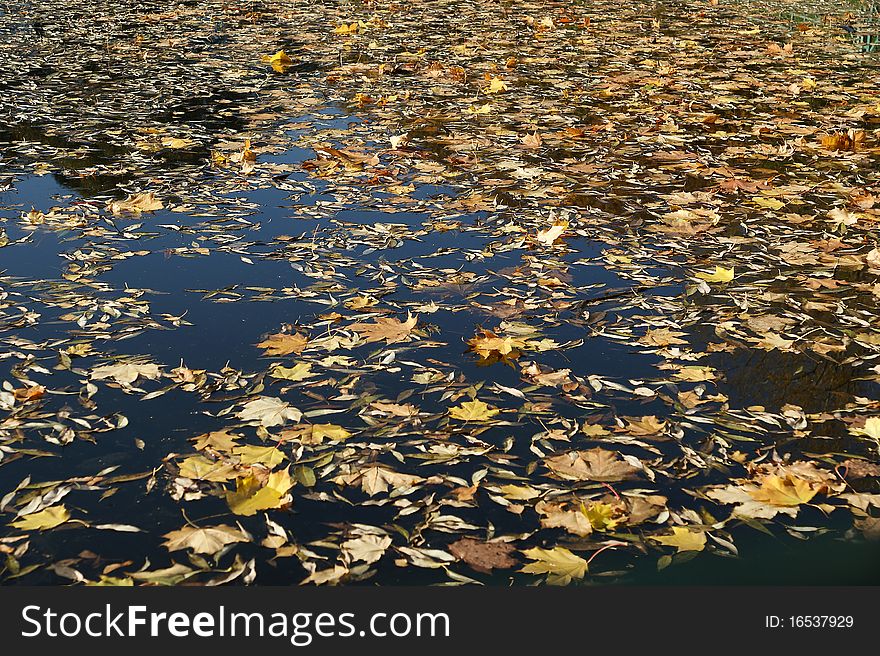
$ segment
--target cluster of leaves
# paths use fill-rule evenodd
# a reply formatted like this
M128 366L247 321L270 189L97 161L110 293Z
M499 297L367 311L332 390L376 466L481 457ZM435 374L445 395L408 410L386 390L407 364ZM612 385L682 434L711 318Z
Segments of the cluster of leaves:
M0 154L13 165L0 176L0 252L11 271L0 275L0 359L11 364L0 391L0 546L3 580L113 585L201 583L504 582L566 584L591 577L622 578L644 561L661 568L696 557L737 556L739 536L755 530L790 539L834 535L856 540L880 538L880 407L876 305L880 292L877 63L857 51L832 19L797 26L783 22L777 4L745 7L722 2L660 5L652 18L640 3L382 3L238 8L212 0L145 14L134 2L114 0L117 11L86 21L64 4L48 0L41 15L0 15ZM39 19L44 42L24 47L15 34ZM32 258L62 263L33 275Z

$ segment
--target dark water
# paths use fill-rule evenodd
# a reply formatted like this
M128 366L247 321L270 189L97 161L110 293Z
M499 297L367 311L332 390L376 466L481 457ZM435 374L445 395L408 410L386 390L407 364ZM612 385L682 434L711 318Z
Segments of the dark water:
M301 170L317 153L307 142L312 131L346 131L369 120L328 99L309 113L284 114L278 121L310 126L282 131L302 143L259 156L284 169L270 180L223 182L225 174L205 170L213 136L137 172L117 164L139 156L92 135L78 143L38 124L0 125L0 154L13 162L0 182L0 226L10 243L0 249L0 286L14 295L21 322L0 327L0 336L14 338L7 348L9 369L31 359L52 372L47 414L73 410L89 368L107 360L73 361L82 371L56 370L59 343L92 340L103 355L144 355L169 370L179 363L207 372L263 372L272 363L255 346L265 335L314 322L316 315L341 310L339 289L392 294L398 310L434 302L443 310L419 315L435 345L396 344L396 361L422 357L455 374L458 388L484 381L512 388L523 386L519 368L498 361L487 370L466 348L477 327L494 328L500 320L484 308L501 283L529 297L527 270L535 253L515 249L482 255L505 241L499 227L521 219L515 192L499 186L497 211L452 209L478 182L460 177L416 185L410 205L392 206L380 192L365 198L346 183ZM223 497L209 496L192 505L175 502L169 494L179 458L194 453L190 437L230 425L219 413L252 391L252 382L201 396L176 388L148 400L101 382L95 395L92 425L126 416L129 425L78 438L61 448L43 440L50 428L27 429L29 452L0 462L0 494L12 489L27 476L40 483L90 477L112 466L114 475L145 474L142 482L121 484L110 497L81 488L64 498L74 515L92 522L125 522L145 528L145 534L89 529L73 523L30 535L29 562L52 563L98 553L93 569L113 562L164 567L184 554L169 554L157 536L182 526L181 507L205 524L237 521L256 534L265 533L261 518L233 518ZM560 418L610 423L619 415L690 419L658 395L640 396L631 390L646 384L672 397L687 387L657 378L661 358L635 345L635 333L615 338L595 331L627 325L644 329L643 318L655 319L664 299L678 301L685 291L689 255L644 238L646 253L670 253L638 272L652 283L606 263L608 249L640 243L637 231L658 217L653 208L662 194L708 188L705 178L685 174L654 181L613 179L601 188L583 187L565 201L601 228L568 238L565 253L553 255L546 274L558 277L581 305L553 312L551 302L516 319L540 326L542 336L562 343L583 339L581 347L541 352L540 364L625 385L623 393L606 389L580 406L531 389ZM591 583L704 584L880 584L880 546L842 538L853 522L841 509L827 516L809 507L786 530L776 525L770 533L742 524L735 529L739 559L706 553L676 555L671 565L658 571L656 557L634 558L630 551L607 551L591 570ZM724 373L716 388L728 396L730 408L800 406L806 413L836 411L854 397L875 397L878 383L863 374L863 362L842 364L810 353L740 349L712 354L699 362ZM873 456L872 445L852 437L841 423L824 424L817 435L794 437L784 430L751 438L711 419L689 425L678 443L657 443L657 453L671 461L680 458L679 446L711 454L713 433L722 432L738 447L828 458L849 455ZM372 505L363 494L341 502L307 499L298 486L294 508L282 520L300 546L323 540L332 529L353 524L390 526L399 521L396 507ZM247 101L249 91L212 90L168 102L154 117L159 124L192 126L199 133L245 131L246 117L223 108ZM27 229L21 213L58 207L101 208L128 195L145 178L161 184L167 208L135 218L86 212L92 224L66 229L45 225ZM439 416L448 411L448 399L425 393L375 343L357 355L370 363L384 362L357 384L359 396L416 401L422 411ZM522 462L536 462L532 437L544 428L541 416L510 412L510 425L493 426L473 437ZM532 510L519 515L483 504L455 509L457 517L500 534L524 535L536 529ZM257 544L241 544L235 553L259 562L258 584L297 584L306 572L297 558L269 559ZM393 437L408 449L407 471L470 479L475 467L464 458L424 465L412 459L431 426ZM366 584L438 583L437 571L396 565L385 557ZM653 487L669 498L669 507L706 508L681 484L666 479ZM309 410L339 409L327 387L296 391L297 405ZM780 164L744 156L729 163L763 173L809 164L809 157ZM716 341L713 323L688 326L694 351ZM585 125L599 125L602 113L620 110L612 101L577 109ZM630 143L619 146L620 170L652 163ZM528 164L553 164L573 154L563 149L522 158ZM42 584L66 582L46 566L19 581ZM360 421L354 406L323 418L351 427ZM727 482L724 471L707 470L692 487ZM480 580L501 585L530 580L504 572ZM763 112L773 106L750 89L737 90ZM69 96L83 101L103 92L100 81ZM427 546L444 549L459 534L433 534ZM125 124L125 105L101 118L112 127ZM714 301L695 299L687 309L711 316ZM834 206L833 199L804 195L818 213ZM33 174L44 152L53 165L51 174ZM91 313L81 331L69 316L84 308ZM710 152L724 150L700 134L693 141ZM444 231L425 227L438 218L458 224ZM876 479L856 483L860 492L878 492ZM728 120L744 118L739 109L717 109ZM392 454L373 456L388 466L401 465ZM305 66L297 83L318 83ZM53 70L34 68L33 77L53 79ZM481 388L480 397L495 402L504 396ZM143 480L155 470L157 484L146 492ZM265 394L275 396L281 384L267 380ZM414 293L412 281L438 282ZM715 36L698 34L693 39L712 46ZM78 150L79 155L52 156L55 149ZM338 366L331 374L343 380L352 373ZM830 104L820 97L810 107L817 112ZM737 136L725 144L742 147L750 142ZM752 72L784 69L775 62ZM108 73L108 80L122 85L125 77ZM424 156L446 157L439 147ZM390 291L394 277L408 280ZM167 383L144 383L150 392ZM733 224L731 236L745 234ZM107 322L106 334L93 327Z

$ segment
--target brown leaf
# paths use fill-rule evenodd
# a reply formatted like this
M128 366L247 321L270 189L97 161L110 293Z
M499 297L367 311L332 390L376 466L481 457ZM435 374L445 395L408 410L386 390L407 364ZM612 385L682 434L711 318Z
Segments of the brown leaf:
M277 334L269 335L267 339L257 344L258 347L265 349L265 354L272 356L280 356L287 355L292 353L299 354L304 350L309 338L299 333L294 334Z
M574 451L546 458L545 463L548 468L560 477L570 480L587 480L603 482L615 482L633 478L638 469L620 458L617 453L597 447L591 450L579 451Z
M508 569L516 565L517 561L510 556L517 550L512 544L501 542L485 542L470 538L462 538L449 545L449 552L466 563L476 571L489 574L493 568Z
M356 323L351 325L351 329L357 332L363 336L367 342L373 342L385 340L389 344L404 341L410 334L417 322L417 317L409 315L407 321L402 322L395 318L377 318L374 323Z

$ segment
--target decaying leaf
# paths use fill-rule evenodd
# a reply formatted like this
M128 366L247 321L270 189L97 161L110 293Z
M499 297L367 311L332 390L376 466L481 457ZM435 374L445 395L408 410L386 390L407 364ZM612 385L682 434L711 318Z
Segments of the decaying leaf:
M517 550L512 544L498 541L486 542L469 538L462 538L449 545L449 551L457 558L465 562L476 571L489 574L494 569L508 569L515 566L517 562L512 556Z
M553 473L567 480L587 480L607 482L614 482L633 478L638 469L626 461L620 458L617 453L599 447L586 451L573 451L546 458L544 463Z

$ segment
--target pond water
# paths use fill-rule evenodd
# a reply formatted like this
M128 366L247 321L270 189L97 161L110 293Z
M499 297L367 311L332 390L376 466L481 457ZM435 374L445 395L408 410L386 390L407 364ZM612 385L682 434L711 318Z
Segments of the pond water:
M8 584L524 584L547 583L877 584L880 492L876 251L880 101L873 84L878 64L823 24L794 29L773 5L750 9L668 2L646 17L636 4L568 3L502 3L498 12L450 1L430 10L341 3L276 11L214 3L119 2L104 14L50 3L0 12L0 318L0 580Z

